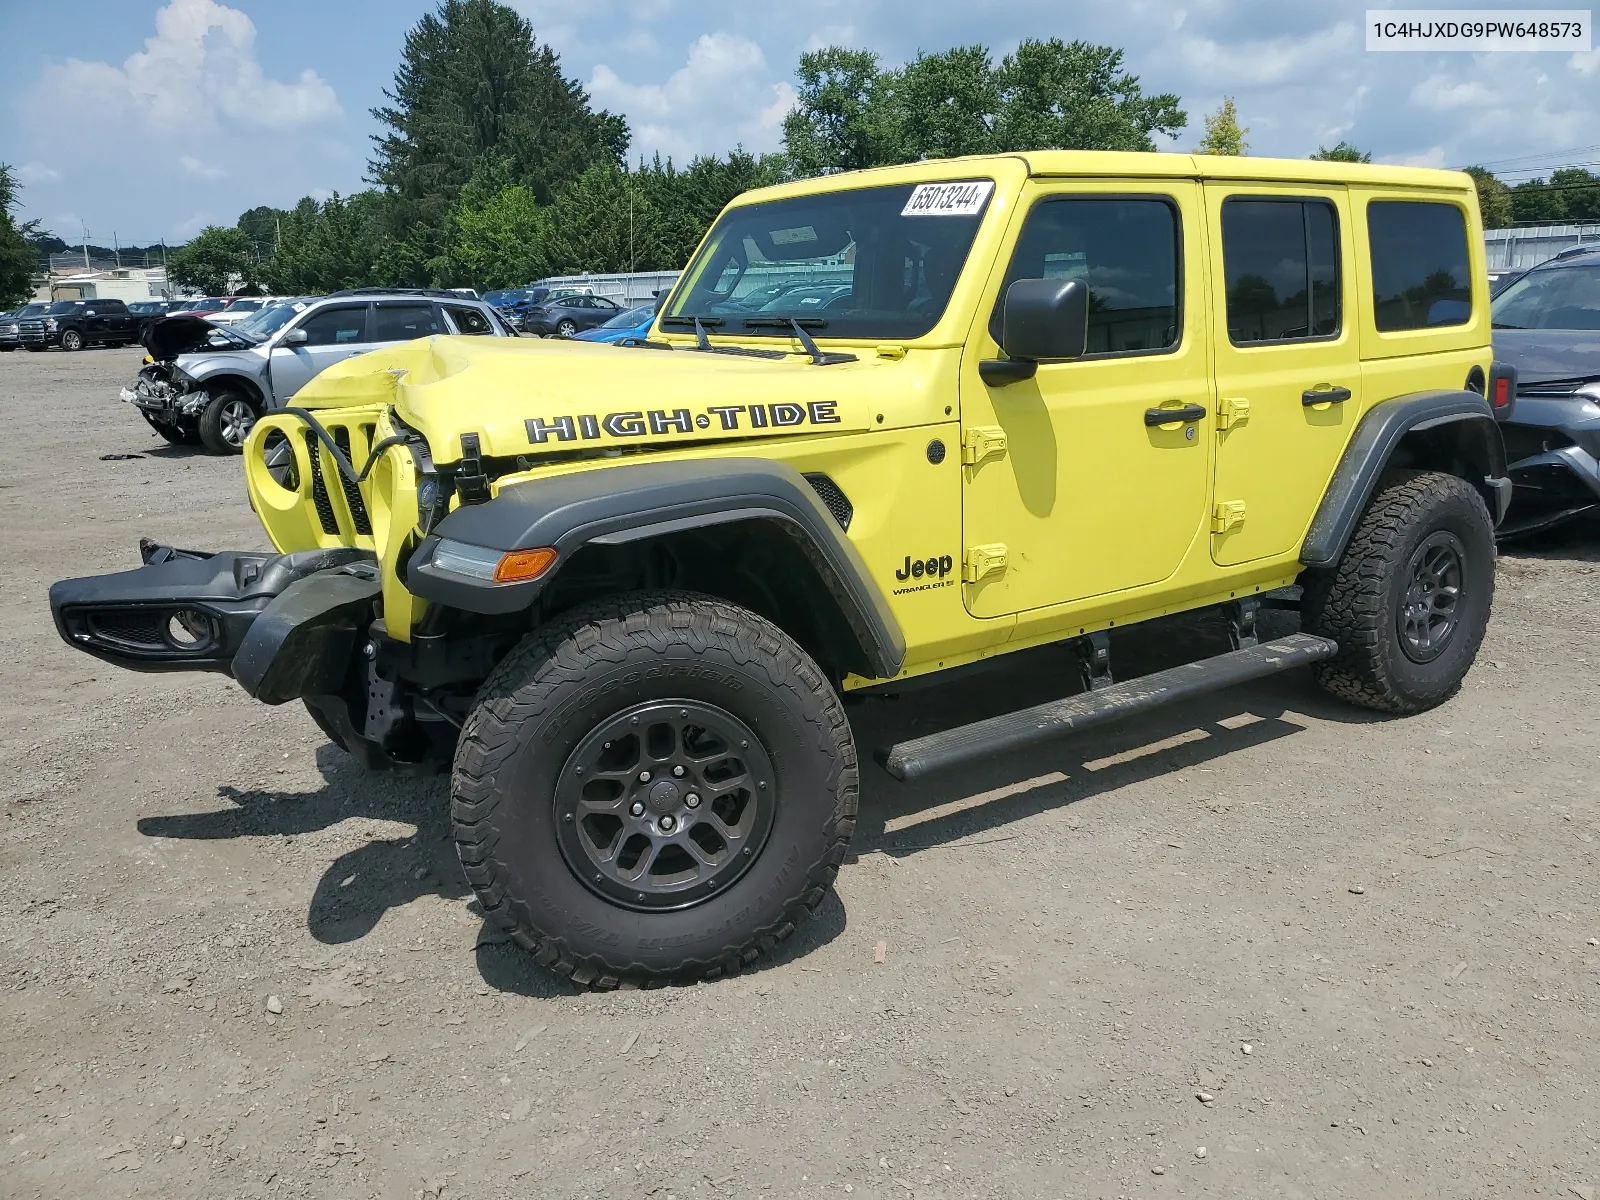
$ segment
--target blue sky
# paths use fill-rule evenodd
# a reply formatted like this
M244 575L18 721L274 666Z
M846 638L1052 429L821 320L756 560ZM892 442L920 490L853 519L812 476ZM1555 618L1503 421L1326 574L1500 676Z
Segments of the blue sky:
M1364 50L1365 0L1175 0L1012 0L1004 5L951 0L809 0L804 4L671 0L513 0L598 104L626 115L634 131L634 155L660 151L681 161L698 152L775 149L801 51L834 42L872 49L894 64L925 50L981 41L999 55L1025 37L1084 38L1120 46L1148 91L1178 92L1192 123L1170 148L1190 149L1223 94L1236 96L1253 153L1298 157L1347 137L1380 160L1447 166L1486 162L1513 180L1571 162L1600 168L1600 47L1585 54L1371 54ZM244 208L362 187L375 106L393 75L406 31L432 0L0 0L0 158L19 170L23 218L36 217L69 242L84 222L97 242L181 241L208 222L231 223Z

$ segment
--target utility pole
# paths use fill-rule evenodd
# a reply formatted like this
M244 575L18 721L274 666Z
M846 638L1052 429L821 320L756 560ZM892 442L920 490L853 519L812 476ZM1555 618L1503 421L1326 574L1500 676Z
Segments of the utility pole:
M116 230L113 231L114 253L114 257L118 270L121 266L120 261L120 246Z
M274 219L275 225L275 245L274 252L275 256L281 252L281 218L275 215Z
M87 239L89 234L85 225L80 219L80 226L82 230L83 243L82 245L85 271L91 270Z

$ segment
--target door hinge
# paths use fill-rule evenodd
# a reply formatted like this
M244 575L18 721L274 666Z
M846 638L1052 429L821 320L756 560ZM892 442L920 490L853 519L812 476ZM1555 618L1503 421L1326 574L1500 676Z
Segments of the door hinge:
M962 459L963 463L969 465L978 463L991 456L1005 454L1007 447L1007 436L1003 428L990 426L978 426L966 429L963 434L963 445Z
M1007 560L1007 548L1005 544L995 543L969 547L965 556L963 578L967 583L976 582L992 572L1005 570Z
M1212 533L1227 533L1244 525L1246 512L1245 501L1235 500L1217 502L1213 510L1212 525Z
M1247 398L1225 397L1219 401L1217 417L1217 429L1226 430L1248 421L1251 402Z

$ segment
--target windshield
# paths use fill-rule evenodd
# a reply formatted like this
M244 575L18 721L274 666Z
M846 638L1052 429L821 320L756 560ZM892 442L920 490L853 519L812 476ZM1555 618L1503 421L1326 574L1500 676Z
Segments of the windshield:
M297 301L286 301L269 304L233 325L233 330L255 339L264 339L281 328L306 308L306 303Z
M603 322L600 328L632 328L647 323L653 316L653 305L646 305L628 309Z
M713 230L705 248L684 274L690 285L678 291L662 324L690 329L696 316L708 330L788 336L791 319L834 338L914 338L930 331L944 312L994 188L990 179L957 182L869 188L748 205L726 213Z
M32 303L27 305L14 314L15 317L23 317L42 314L46 311L47 305L36 303Z
M61 301L53 304L46 310L47 315L59 315L73 312L78 302L72 301Z
M225 311L232 312L252 312L257 311L263 306L263 301L256 299L242 299L233 301L227 305Z
M1493 300L1491 310L1494 327L1503 329L1600 330L1600 265L1558 267L1531 271L1512 283Z

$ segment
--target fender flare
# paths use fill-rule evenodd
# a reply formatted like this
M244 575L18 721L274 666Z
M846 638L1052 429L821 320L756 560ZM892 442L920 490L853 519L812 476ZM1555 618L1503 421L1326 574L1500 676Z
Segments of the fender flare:
M758 521L774 523L796 539L837 604L866 661L879 679L897 675L906 655L905 637L861 556L810 484L789 464L757 458L720 458L708 460L642 463L604 467L506 485L487 503L461 506L442 519L406 562L405 584L414 594L444 606L489 615L528 609L575 551L586 545L619 545L659 536L728 523ZM534 581L498 584L442 570L433 557L443 538L500 552L552 546L559 553L554 569Z
M1336 469L1310 527L1299 559L1307 568L1331 568L1342 555L1382 473L1404 440L1415 435L1448 435L1472 451L1474 460L1482 470L1481 477L1467 479L1483 494L1496 526L1503 517L1510 500L1511 482L1508 477L1504 444L1494 412L1485 396L1472 391L1440 390L1407 394L1378 403L1363 415Z

